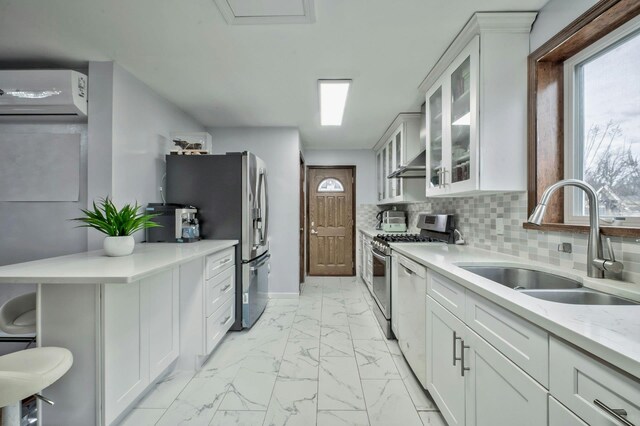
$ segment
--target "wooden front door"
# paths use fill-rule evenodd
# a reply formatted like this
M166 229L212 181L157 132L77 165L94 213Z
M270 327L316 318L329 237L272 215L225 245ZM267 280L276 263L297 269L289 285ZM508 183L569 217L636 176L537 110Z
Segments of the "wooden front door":
M308 167L308 191L309 233L308 237L309 245L309 275L332 276L351 276L355 274L354 255L354 209L355 185L354 176L355 168L351 166L347 167Z

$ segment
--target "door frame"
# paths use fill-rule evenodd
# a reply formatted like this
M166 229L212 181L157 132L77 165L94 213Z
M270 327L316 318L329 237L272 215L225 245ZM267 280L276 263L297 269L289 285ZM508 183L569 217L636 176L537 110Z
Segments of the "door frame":
M300 237L299 246L299 283L300 285L305 282L306 272L306 257L307 253L306 244L306 232L307 228L306 223L307 223L306 216L306 195L305 191L306 181L306 172L304 156L302 152L300 152L300 171L299 182L300 180L299 209L300 214L299 223L301 228L299 232Z
M306 192L305 196L306 204L306 227L305 231L306 247L306 276L312 276L309 274L310 268L310 252L309 243L310 237L308 234L310 229L310 221L309 208L310 202L309 198L310 194L310 180L308 177L309 170L314 169L352 169L352 207L352 218L353 222L352 231L352 268L350 275L334 275L337 276L356 276L356 180L357 178L355 165L310 165L306 167L305 181L306 179Z

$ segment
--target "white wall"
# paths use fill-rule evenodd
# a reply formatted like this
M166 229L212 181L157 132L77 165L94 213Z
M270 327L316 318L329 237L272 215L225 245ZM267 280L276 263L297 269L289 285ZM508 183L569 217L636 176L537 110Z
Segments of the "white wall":
M90 104L89 133L91 140L89 152L89 201L110 195L118 206L136 201L143 206L150 202L161 202L159 189L165 170L164 156L172 146L170 132L202 132L205 128L176 106L158 94L119 65L112 62L91 62L90 67ZM100 248L102 236L90 230L89 248ZM138 242L145 238L142 231L134 235Z
M115 202L119 205L136 201L141 205L161 201L159 189L165 170L165 156L173 144L170 138L170 132L202 132L205 128L173 104L163 98L134 76L116 64L113 75L113 95L112 194ZM137 233L137 239L143 239L143 233Z
M214 153L251 151L266 162L268 171L270 220L269 227L270 238L271 268L269 291L271 296L297 295L299 291L299 167L300 137L298 129L281 127L257 127L253 128L209 128L208 132L212 135Z
M530 36L530 47L531 53L569 24L588 9L597 3L597 0L550 0L539 12L538 16L532 28Z
M365 204L374 204L377 202L376 187L375 152L370 149L360 149L356 150L304 150L305 166L318 165L356 165L356 205Z

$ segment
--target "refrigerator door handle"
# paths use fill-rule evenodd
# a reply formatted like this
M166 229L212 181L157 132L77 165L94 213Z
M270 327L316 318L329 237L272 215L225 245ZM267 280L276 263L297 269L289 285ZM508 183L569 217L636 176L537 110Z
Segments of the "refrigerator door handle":
M268 181L267 177L266 170L263 170L264 184L264 194L265 206L263 206L264 215L263 224L264 229L263 234L263 245L267 244L268 235L269 213L268 190Z
M255 229L260 230L260 245L264 246L266 244L268 228L268 211L267 188L266 170L261 168L259 172L259 177L258 192L257 196L259 204L257 210L259 215L255 222ZM266 205L263 205L263 200Z

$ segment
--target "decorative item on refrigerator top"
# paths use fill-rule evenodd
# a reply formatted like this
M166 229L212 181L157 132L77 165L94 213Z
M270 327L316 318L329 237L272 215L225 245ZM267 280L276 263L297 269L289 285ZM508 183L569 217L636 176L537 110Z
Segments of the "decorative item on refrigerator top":
M402 211L389 210L383 212L382 219L382 230L385 232L407 232L406 216L406 212Z
M188 205L176 204L150 203L146 208L146 212L150 214L158 214L154 221L161 225L160 227L146 229L146 242L171 242L184 243L200 241L200 227L196 208Z
M183 133L175 133L171 133L171 147L169 153L173 155L204 155L212 153L212 138L210 134L205 132Z

